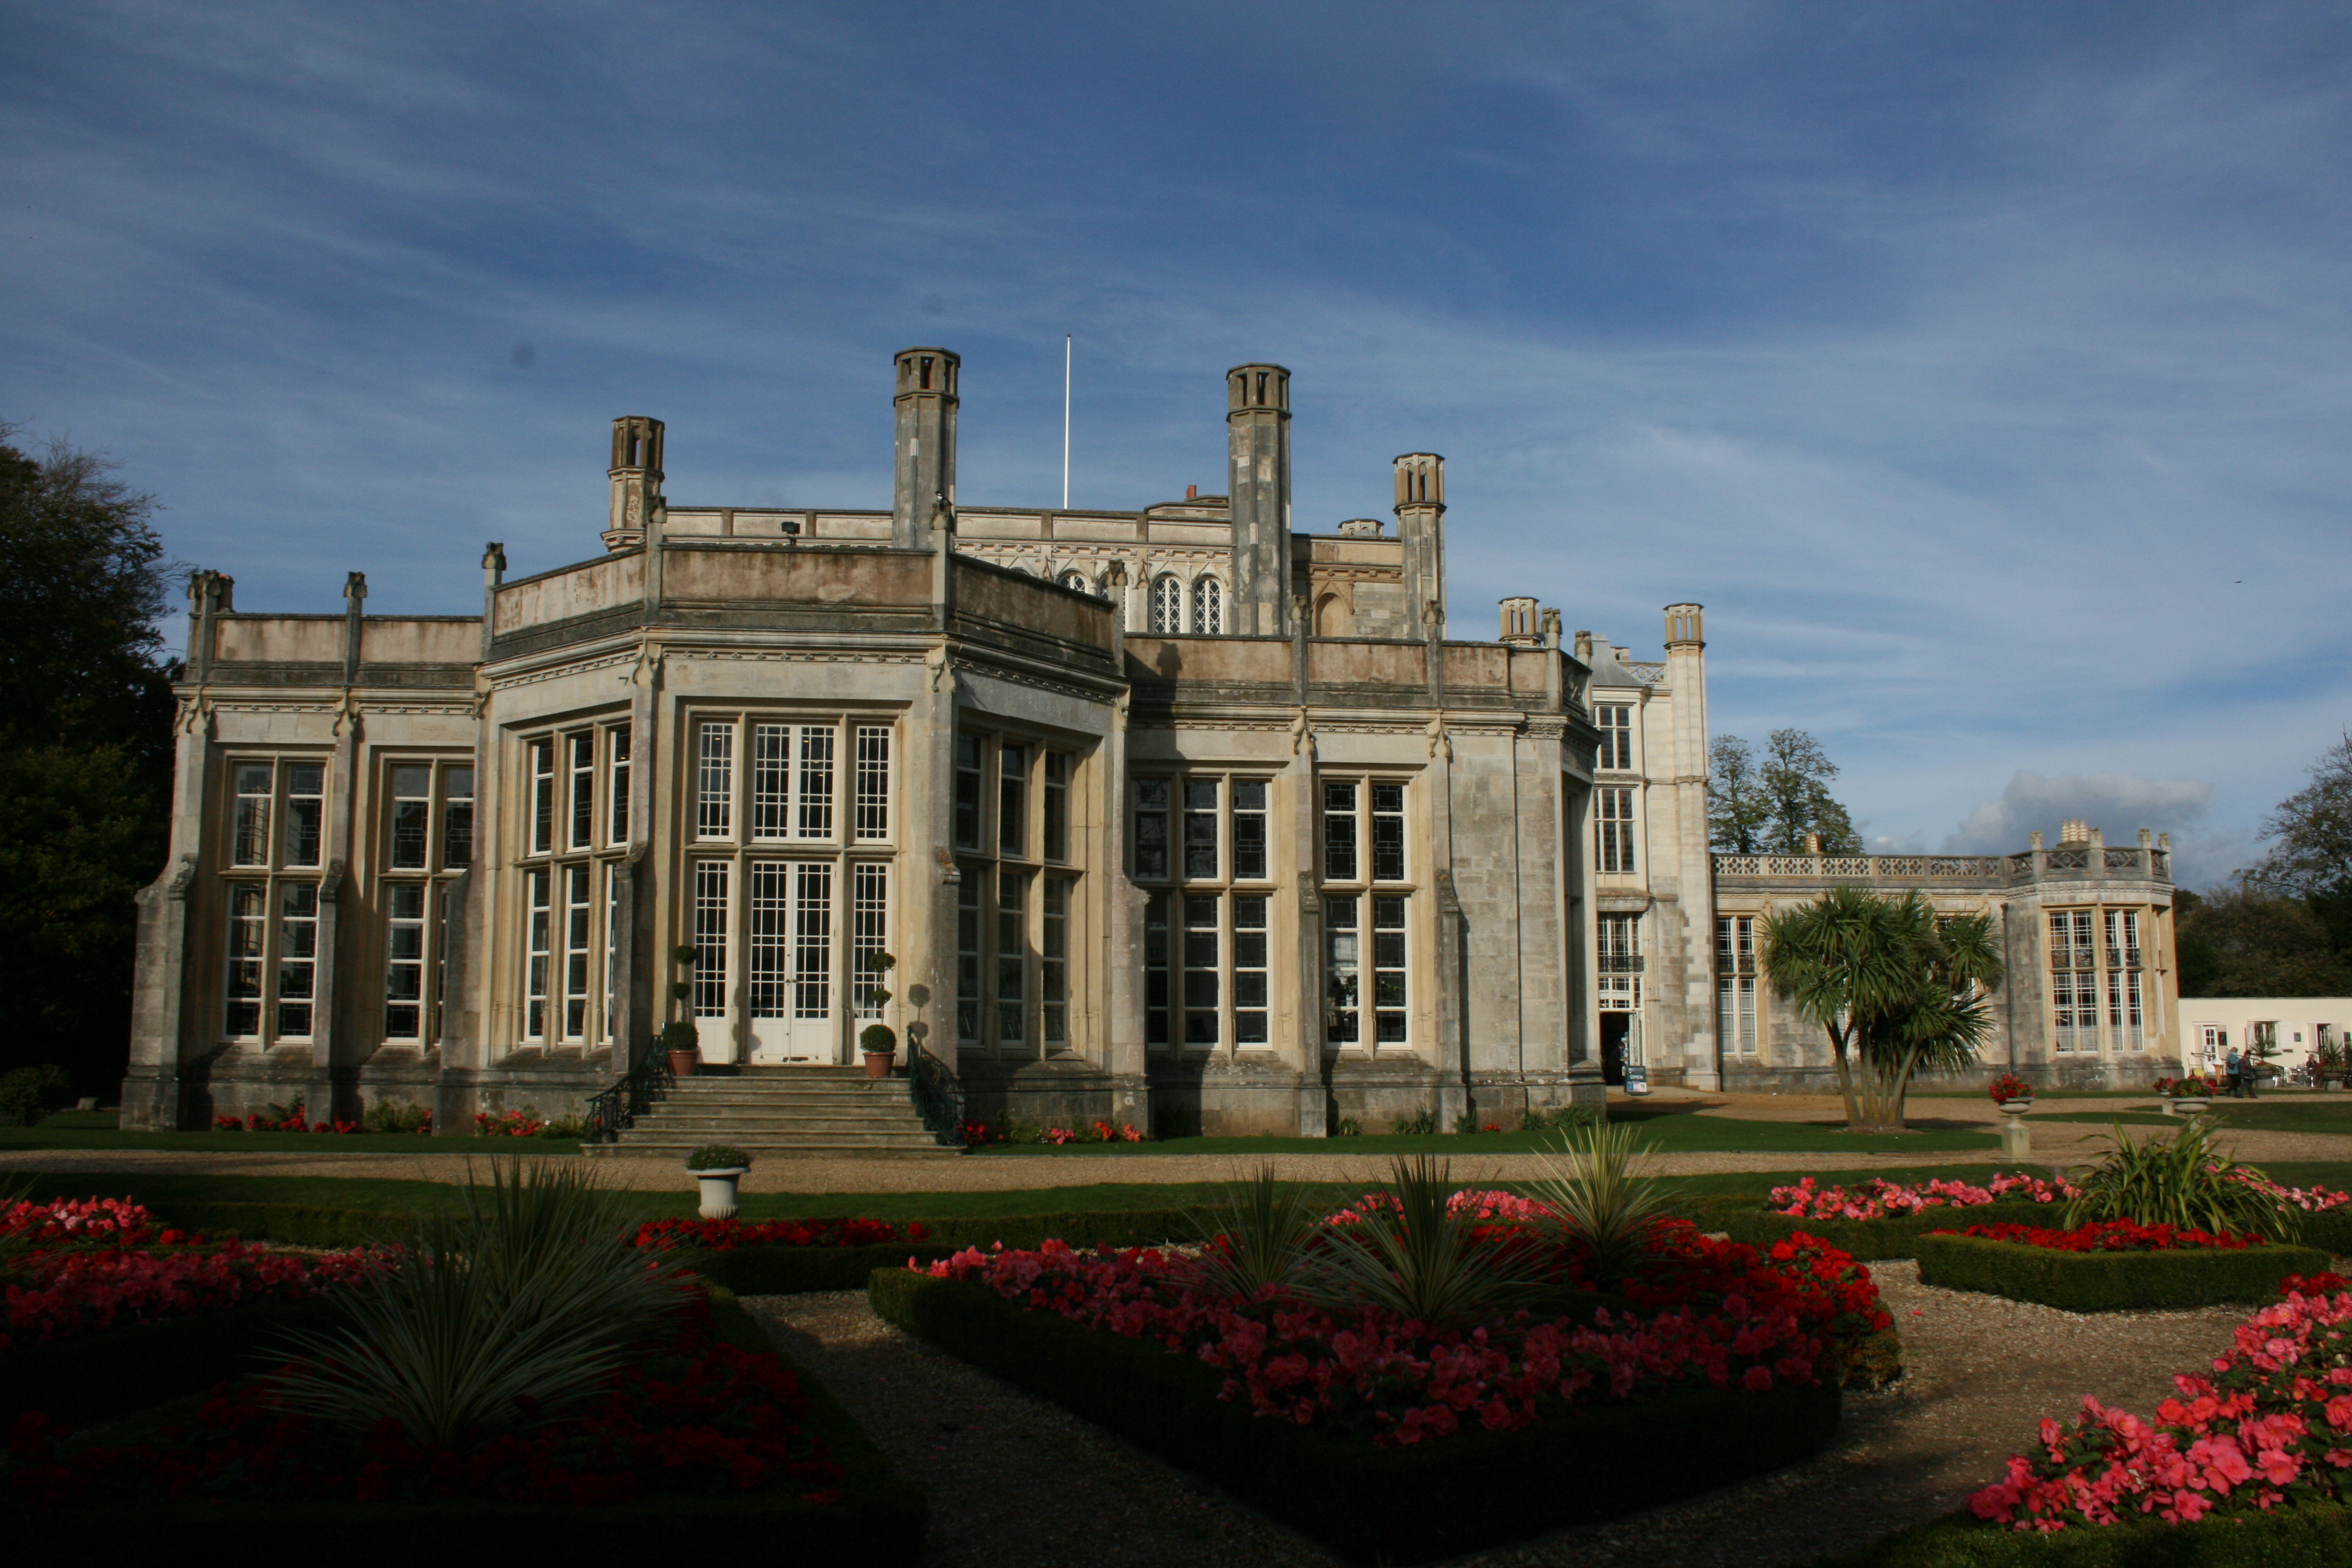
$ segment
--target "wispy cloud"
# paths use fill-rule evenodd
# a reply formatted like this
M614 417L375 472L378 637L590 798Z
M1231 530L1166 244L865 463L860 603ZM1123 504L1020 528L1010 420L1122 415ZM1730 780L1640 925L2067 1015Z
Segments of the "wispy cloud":
M1202 5L1176 12L803 5L565 5L91 3L29 13L0 72L3 416L112 449L163 500L174 552L236 574L242 604L324 606L347 568L369 571L378 605L465 611L485 538L534 568L593 551L605 419L640 411L670 420L671 493L686 500L879 504L887 490L887 354L921 340L966 353L961 489L968 500L1044 500L1057 486L1060 334L1078 333L1077 499L1129 507L1223 481L1222 367L1267 356L1296 370L1299 523L1382 510L1390 456L1422 447L1448 454L1454 627L1478 636L1498 595L1545 584L1570 623L1646 646L1665 601L1706 602L1717 729L1810 728L1845 767L1840 792L1877 838L1913 844L2025 822L2017 781L2195 780L2208 794L2181 865L2228 860L2352 710L2351 570L2352 249L2352 53L2341 19L2313 6L2074 8L1685 4L1458 8Z

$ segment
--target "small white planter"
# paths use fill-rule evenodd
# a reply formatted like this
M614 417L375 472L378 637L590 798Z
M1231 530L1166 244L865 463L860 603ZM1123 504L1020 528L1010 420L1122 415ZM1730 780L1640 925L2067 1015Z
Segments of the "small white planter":
M2168 1114L2183 1117L2199 1115L2207 1112L2210 1101L2198 1098L2175 1098L2168 1101Z
M2000 1102L1999 1109L2004 1114L2011 1116L2021 1116L2030 1112L2034 1102L2031 1096Z
M698 1214L706 1220L723 1220L734 1217L738 1211L738 1182L748 1171L748 1165L691 1172L698 1183L700 1196Z

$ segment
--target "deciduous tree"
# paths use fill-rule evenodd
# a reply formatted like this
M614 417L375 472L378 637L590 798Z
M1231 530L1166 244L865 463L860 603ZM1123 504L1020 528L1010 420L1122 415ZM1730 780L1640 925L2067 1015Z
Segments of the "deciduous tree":
M0 1034L0 1065L55 1061L68 1066L84 1092L99 1091L121 1078L127 1050L136 889L157 874L165 851L173 700L158 628L174 572L151 521L154 502L116 480L104 458L54 442L36 457L4 442L14 430L0 426L0 983L13 1001L12 1027Z

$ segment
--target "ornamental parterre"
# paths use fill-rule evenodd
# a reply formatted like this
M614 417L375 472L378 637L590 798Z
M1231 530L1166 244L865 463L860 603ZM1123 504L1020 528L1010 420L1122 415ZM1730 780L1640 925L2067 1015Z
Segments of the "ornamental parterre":
M1861 1337L1890 1325L1867 1271L1840 1250L1802 1234L1769 1249L1706 1239L1688 1222L1671 1219L1654 1227L1646 1265L1622 1287L1628 1309L1544 1319L1521 1310L1465 1331L1437 1331L1375 1309L1336 1311L1271 1286L1247 1301L1194 1292L1186 1287L1183 1261L1156 1250L1076 1252L1056 1241L1033 1251L967 1249L926 1269L933 1277L978 1282L1028 1310L1050 1311L1092 1330L1154 1342L1226 1373L1221 1397L1247 1401L1259 1416L1329 1429L1383 1446L1410 1445L1470 1429L1515 1430L1591 1404L1653 1398L1697 1388L1767 1390L1780 1384L1818 1385ZM1566 1258L1561 1282L1584 1285L1574 1259Z
M633 1240L638 1247L667 1250L681 1247L723 1250L750 1247L828 1247L869 1246L928 1240L930 1231L919 1222L899 1224L869 1218L834 1217L796 1220L744 1221L671 1218L647 1222L640 1226Z
M2139 1252L2189 1249L2242 1250L2264 1245L2262 1237L2253 1235L2219 1234L2161 1224L2148 1225L2127 1219L2089 1222L2070 1229L2054 1229L2011 1223L1972 1226L1962 1231L1942 1230L1930 1234L1964 1236L2066 1252Z
M23 1500L40 1508L239 1498L339 1499L362 1504L458 1498L591 1507L657 1495L712 1495L770 1489L795 1491L804 1502L825 1507L839 1502L842 1468L806 1422L807 1401L794 1372L772 1353L750 1352L710 1339L707 1307L697 1299L667 1343L648 1346L604 1380L596 1401L583 1411L447 1447L420 1447L389 1418L363 1435L331 1427L276 1405L267 1377L219 1391L185 1424L161 1427L149 1441L119 1447L67 1448L64 1429L37 1413L21 1416L11 1432L12 1483Z
M0 1270L0 1352L43 1344L128 1323L149 1322L256 1302L304 1300L367 1277L389 1265L392 1249L372 1247L320 1255L276 1252L234 1240L206 1245L203 1237L156 1228L152 1214L136 1205L110 1199L16 1205L0 1217L0 1234L26 1243Z
M1969 1506L1979 1519L2015 1530L2051 1532L2151 1517L2180 1524L2315 1501L2352 1502L2352 1295L2336 1275L2285 1280L2283 1302L2262 1310L2235 1331L2231 1347L2213 1363L2210 1375L2176 1375L2178 1395L2158 1404L2154 1423L2085 1397L2081 1416L2069 1427L2044 1418L2034 1451L2011 1458L2005 1478L1971 1496Z
M1775 1212L1801 1218L1868 1220L1911 1214L1939 1206L1980 1206L1999 1201L2028 1201L2045 1205L2073 1199L2080 1191L2063 1177L2051 1182L2021 1173L1994 1175L1981 1185L1952 1179L1935 1179L1911 1187L1878 1178L1850 1190L1843 1186L1817 1187L1811 1177L1771 1189L1769 1206Z

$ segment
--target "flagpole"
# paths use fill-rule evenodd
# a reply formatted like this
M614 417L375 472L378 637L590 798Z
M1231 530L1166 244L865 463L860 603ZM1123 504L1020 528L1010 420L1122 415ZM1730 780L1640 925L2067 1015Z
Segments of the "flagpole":
M1065 406L1062 489L1062 509L1066 510L1069 508L1070 470L1070 432L1072 336L1066 333Z

